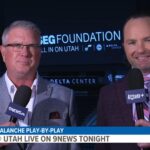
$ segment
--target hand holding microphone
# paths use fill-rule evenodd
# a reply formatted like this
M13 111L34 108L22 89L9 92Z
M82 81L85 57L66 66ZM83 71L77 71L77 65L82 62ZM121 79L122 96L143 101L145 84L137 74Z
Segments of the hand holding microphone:
M135 124L137 126L139 126L150 127L150 122L142 119L138 120L137 120ZM150 143L138 143L137 145L143 150L148 150L150 147Z

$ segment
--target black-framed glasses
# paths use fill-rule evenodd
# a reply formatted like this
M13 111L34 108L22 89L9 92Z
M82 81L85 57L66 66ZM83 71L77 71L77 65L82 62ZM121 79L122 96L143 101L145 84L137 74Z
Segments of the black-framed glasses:
M24 45L26 44L15 43L11 43L11 44L2 45L5 47L11 47L17 52L19 52L25 47L30 50L35 50L41 47L39 44L28 44Z

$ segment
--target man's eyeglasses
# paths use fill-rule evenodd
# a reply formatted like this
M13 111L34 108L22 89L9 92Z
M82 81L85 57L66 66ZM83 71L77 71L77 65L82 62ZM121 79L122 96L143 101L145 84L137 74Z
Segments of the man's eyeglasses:
M14 43L10 44L2 45L5 47L11 47L17 52L19 52L25 47L30 50L34 50L40 48L40 45L36 44L30 44L26 45L18 43Z

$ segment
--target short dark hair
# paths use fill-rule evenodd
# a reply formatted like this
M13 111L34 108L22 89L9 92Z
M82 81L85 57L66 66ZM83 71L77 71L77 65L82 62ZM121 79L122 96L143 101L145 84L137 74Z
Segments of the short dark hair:
M129 20L134 19L142 18L149 17L150 19L150 11L140 11L132 13L129 17L128 16L124 23L122 30L122 33L124 33L124 29ZM123 42L124 40L124 35L123 37Z
M124 23L123 29L124 31L124 28L127 22L132 19L136 19L141 18L150 17L150 11L138 11L136 12L135 12L126 19Z

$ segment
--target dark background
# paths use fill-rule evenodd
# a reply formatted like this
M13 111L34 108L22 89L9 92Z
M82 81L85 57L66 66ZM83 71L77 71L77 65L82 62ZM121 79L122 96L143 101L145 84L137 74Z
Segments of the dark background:
M15 0L11 1L6 0L1 2L0 11L0 33L2 33L3 29L10 23L15 20L30 20L36 23L40 28L43 34L53 34L68 33L98 31L104 29L122 29L122 26L125 20L132 12L144 10L149 10L149 6L150 2L147 0L128 0L124 1L116 0L111 1L111 0L84 1L84 0L63 1L59 0L51 1L47 0L37 1L36 0L24 1ZM96 80L96 84L74 84L64 85L70 87L74 89L76 94L76 99L78 103L78 107L80 116L80 124L82 124L87 115L95 110L98 96L98 91L103 85L108 84L116 80L114 77L119 74L124 75L127 71L129 67L126 62L123 50L123 48L116 53L109 51L100 56L92 55L88 58L93 57L91 60L84 64L78 61L78 56L71 55L67 62L63 53L60 60L55 55L56 64L50 65L48 61L52 59L50 54L49 56L49 60L44 61L44 63L41 62L39 69L40 74L46 78L56 80L54 79L71 78L93 78ZM1 75L5 70L4 64L1 59L1 64L0 71ZM80 53L80 58L84 61L86 61L87 57L85 54L81 55ZM99 60L101 61L94 61L94 57L100 57ZM76 61L77 59L78 65L73 59L74 56ZM114 63L114 60L120 60L116 63ZM112 57L109 61L108 57ZM104 60L108 58L108 62ZM62 64L63 61L67 63ZM108 74L110 78L108 80ZM85 107L85 103L87 107Z
M14 0L12 1L6 0L1 2L0 9L0 35L4 28L10 23L15 20L30 20L37 24L40 28L43 34L47 33L50 34L71 33L80 32L97 31L103 29L112 29L110 28L122 29L123 23L128 16L132 13L136 11L146 10L146 11L150 9L150 0L128 0L124 1L118 0L94 0L90 1L80 0L69 0L71 1L57 0L53 1L49 0L45 0L39 1L34 0L26 1ZM103 86L112 82L114 82L124 76L127 72L129 68L124 55L123 48L116 53L110 52L100 55L100 61L108 57L112 58L107 62L97 61L93 64L94 60L93 58L97 56L91 54L92 59L84 64L79 61L77 65L73 58L78 61L78 56L71 55L67 62L64 54L61 54L61 62L55 55L56 64L50 65L47 59L43 64L42 60L39 68L39 73L43 76L54 82L73 88L75 91L75 97L76 99L79 117L79 125L89 126L94 126L96 121L96 108L98 96L99 89ZM73 84L68 84L60 82L62 78L63 79L68 79L72 80L73 78L80 79L95 79L96 83L92 84L89 82L82 84L77 83ZM1 75L5 72L5 67L0 57L0 73ZM94 145L84 145L82 149L92 149ZM87 56L83 54L83 59L80 54L81 59L86 60ZM120 60L116 63L114 63L114 60ZM48 59L52 59L50 55ZM62 64L63 61L67 63Z

